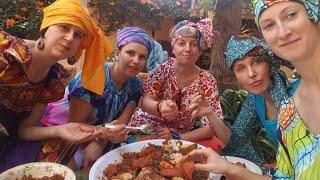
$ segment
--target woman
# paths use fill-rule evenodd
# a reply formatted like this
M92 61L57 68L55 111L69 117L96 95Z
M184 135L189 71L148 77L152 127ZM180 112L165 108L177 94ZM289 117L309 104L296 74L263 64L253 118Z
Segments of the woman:
M78 0L59 0L44 9L44 16L40 30L41 37L34 46L27 47L23 40L19 39L1 31L0 36L1 42L0 55L0 122L6 129L10 136L3 138L2 136L0 151L0 171L22 163L34 161L41 144L40 140L57 137L76 143L87 141L93 138L94 127L77 123L69 123L64 125L53 127L40 127L40 120L46 108L47 103L56 101L63 97L64 91L69 73L62 66L56 63L60 60L68 58L69 62L74 62L80 57L83 49L86 49L83 77L86 77L83 82L88 89L98 93L104 85L100 83L104 76L104 71L100 69L100 64L109 53L110 49L102 32L94 23L87 11ZM97 85L96 87L91 83L92 79L96 81Z
M273 51L281 58L290 60L302 77L300 85L294 95L284 100L279 112L279 149L277 157L277 163L276 172L273 176L274 179L303 179L314 180L319 179L320 175L319 169L320 165L320 152L319 139L320 119L319 104L319 75L320 44L319 11L319 0L293 1L288 0L276 1L269 1L257 0L253 1L255 16L264 38ZM268 177L264 177L253 174L243 168L237 167L227 162L214 152L207 149L192 153L208 155L208 164L197 165L196 168L209 170L218 173L222 173L230 177L238 179L271 179Z
M170 40L174 57L169 59L155 70L151 72L146 82L141 107L141 109L135 112L131 120L130 125L139 126L146 123L150 123L157 127L157 138L170 139L170 138L187 140L192 141L199 141L211 139L215 133L218 137L223 129L216 130L211 127L222 124L222 113L218 94L218 90L215 78L208 72L202 69L198 68L195 64L203 50L211 46L214 35L212 28L212 20L208 19L203 19L196 23L186 20L180 22L171 29L170 34ZM191 112L187 110L190 100L190 96L197 92L201 92L208 100L215 113L213 122L209 121L206 117L201 117L200 128L195 128L196 124L196 117L191 117ZM219 143L215 149L220 150L222 143Z
M248 36L232 36L228 42L225 54L227 62L228 68L233 71L240 86L249 92L240 112L231 129L230 137L229 141L224 150L225 154L235 156L243 157L257 164L262 165L263 159L259 153L252 147L252 140L259 135L258 134L262 127L266 130L267 137L273 144L277 144L277 119L281 101L290 96L292 96L300 81L295 81L290 84L284 72L280 70L280 64L291 64L286 61L278 60L274 59L270 54L270 50L264 42L254 37L246 35Z
M151 69L158 63L163 61L166 57L161 45L155 41L142 29L138 27L126 27L119 30L117 34L117 38L115 56L116 62L109 63L105 63L106 78L104 92L100 95L86 89L82 86L80 73L69 83L69 90L70 108L66 100L53 109L49 109L48 116L44 117L43 122L49 123L62 124L66 123L68 118L70 122L81 122L91 124L98 126L102 126L107 123L117 124L121 124L116 131L111 131L107 128L103 128L103 135L99 137L100 140L91 142L83 147L76 153L75 158L77 168L88 169L93 162L102 155L105 148L109 142L115 144L127 139L127 131L123 128L129 121L139 102L142 92L142 84L140 80L136 75L142 71L147 65L147 69ZM59 115L59 111L62 115L67 114L69 109L69 117ZM55 113L56 117L51 115ZM46 147L42 149L48 149Z

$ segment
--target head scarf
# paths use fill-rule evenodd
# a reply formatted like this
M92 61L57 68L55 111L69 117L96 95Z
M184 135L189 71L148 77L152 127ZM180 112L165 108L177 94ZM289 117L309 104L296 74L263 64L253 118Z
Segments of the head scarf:
M259 27L259 25L258 21L260 16L262 12L273 5L277 3L290 1L302 3L305 7L309 16L309 17L313 22L317 22L319 21L320 11L320 6L319 0L252 0L252 2L254 10L255 21L258 27Z
M130 43L138 43L146 47L148 50L147 66L146 66L148 71L150 71L155 68L159 66L161 64L166 60L168 56L166 51L163 51L162 47L159 43L155 41L142 29L138 27L125 27L123 28L118 30L116 41L116 47L119 48Z
M193 36L197 38L201 49L205 50L211 47L213 42L214 38L220 34L216 31L213 31L213 22L210 18L206 18L201 20L196 23L193 22L188 20L184 20L178 23L173 27L171 28L170 33L170 37L171 46L173 46L178 39L185 36Z
M250 36L232 36L228 42L227 49L225 53L229 70L232 66L237 60L243 59L247 55L251 55L255 54L262 55L265 60L269 62L270 68L274 68L275 72L271 74L271 84L269 90L272 99L275 105L279 108L283 100L289 97L287 89L288 89L289 83L286 76L284 72L280 70L280 65L286 65L291 63L284 60L276 59L269 53L271 53L270 49L265 42L254 37ZM249 93L242 107L241 112L236 119L250 119L256 117L255 98L255 94ZM259 52L251 53L258 50L259 50L259 49L264 51L264 53Z
M79 28L84 32L84 36L82 41L81 46L74 56L77 59L79 59L81 55L83 50L86 49L84 63L82 71L82 83L83 87L97 94L102 95L104 90L105 80L105 73L104 62L107 57L111 52L111 49L108 43L106 38L100 28L95 24L93 19L89 16L88 10L83 7L79 0L57 0L52 4L47 7L43 9L44 17L40 29L40 31L52 25L59 24L63 23L73 25Z

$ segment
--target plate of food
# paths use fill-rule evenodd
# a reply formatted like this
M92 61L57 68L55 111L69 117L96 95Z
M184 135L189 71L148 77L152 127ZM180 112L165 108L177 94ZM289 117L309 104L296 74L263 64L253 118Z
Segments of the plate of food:
M73 171L69 168L63 165L55 163L47 162L36 162L34 163L30 163L17 166L6 171L1 174L0 175L0 179L3 180L14 180L19 179L28 180L35 179L41 180L43 179L48 180L52 179L53 180L76 180L76 177Z
M248 160L238 157L228 156L226 156L226 160L236 165L241 166L247 169L252 172L257 174L262 175L262 171L260 167L252 162Z
M125 145L111 151L102 156L95 162L90 170L89 176L89 180L128 180L133 179L137 180L154 179L170 179L174 180L193 179L202 180L212 179L216 180L220 179L221 175L210 173L203 171L196 171L194 167L194 163L205 161L206 157L194 157L187 159L181 157L187 154L194 149L205 148L204 146L187 141L179 140L169 140L157 139L155 140L147 140Z

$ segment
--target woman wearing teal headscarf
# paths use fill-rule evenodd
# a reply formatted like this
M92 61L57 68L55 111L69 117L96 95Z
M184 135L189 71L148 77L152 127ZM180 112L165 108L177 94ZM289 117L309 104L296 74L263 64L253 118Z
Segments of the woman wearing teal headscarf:
M240 112L231 129L231 136L224 150L224 154L245 158L261 166L264 161L260 153L253 148L252 143L253 139L258 136L261 128L265 129L268 138L273 144L277 144L277 118L280 106L280 102L289 97L292 96L298 86L300 81L289 82L284 72L280 68L281 64L292 68L292 66L289 62L282 60L273 58L273 57L269 48L264 42L252 36L232 36L228 42L226 52L225 51L228 68L233 71L240 86L249 92Z
M253 0L255 19L262 33L264 38L275 54L284 59L291 61L298 71L302 78L299 86L293 97L286 98L282 103L279 114L279 127L278 134L279 146L276 171L272 178L275 179L295 179L316 180L320 179L320 120L319 102L320 100L320 84L319 80L320 74L319 70L320 66L320 34L319 19L320 13L319 0ZM231 164L226 161L215 153L207 149L196 151L190 154L202 154L207 156L208 160L206 164L196 164L196 169L201 169L224 174L228 177L236 179L270 179L270 177L256 175L244 169Z

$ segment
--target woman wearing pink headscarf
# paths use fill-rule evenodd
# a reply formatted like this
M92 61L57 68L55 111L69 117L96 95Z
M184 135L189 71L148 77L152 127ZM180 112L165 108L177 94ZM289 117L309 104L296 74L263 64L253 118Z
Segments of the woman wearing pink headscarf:
M188 20L181 21L172 28L170 32L170 40L174 57L170 58L158 68L150 73L144 88L144 93L140 110L135 113L132 118L130 124L134 126L139 126L146 123L152 123L157 129L157 136L154 138L171 139L179 139L197 142L210 139L205 144L209 144L216 150L221 150L223 143L217 139L212 144L212 137L220 136L221 132L225 128L215 128L222 127L228 128L222 123L222 112L220 104L216 79L208 72L196 66L195 64L202 52L211 46L216 33L213 31L212 20L207 18L195 23ZM206 118L207 114L189 109L192 98L205 103L209 103L214 113L211 119Z

